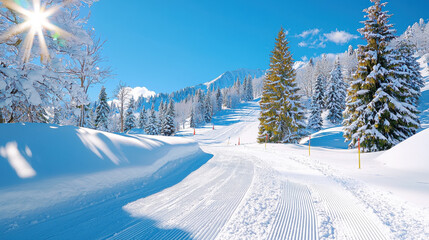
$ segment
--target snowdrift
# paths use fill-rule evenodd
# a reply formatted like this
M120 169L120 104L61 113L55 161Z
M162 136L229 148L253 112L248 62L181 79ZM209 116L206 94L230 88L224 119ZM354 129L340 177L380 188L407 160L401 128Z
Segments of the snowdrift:
M193 140L175 137L148 136L139 134L133 135L121 135L83 128L45 124L28 123L24 124L0 124L0 187L29 182L53 177L92 173L126 167L160 165L172 160L187 156L200 151L198 144Z
M376 159L382 162L388 166L394 168L407 171L414 172L429 173L429 150L428 146L429 136L429 129L420 132L397 145L389 150L385 152Z

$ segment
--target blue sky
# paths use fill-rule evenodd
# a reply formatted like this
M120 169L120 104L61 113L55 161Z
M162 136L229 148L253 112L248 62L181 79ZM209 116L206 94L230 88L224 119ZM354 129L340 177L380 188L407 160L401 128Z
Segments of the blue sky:
M105 84L111 97L116 84L121 81L132 87L143 86L156 92L169 92L211 80L227 70L234 70L239 68L268 69L270 52L274 45L275 38L281 26L287 30L290 48L296 61L325 53L336 53L345 51L350 43L355 47L363 42L356 29L362 27L361 22L364 18L363 9L371 5L370 0L302 0L298 1L280 0L251 1L237 0L219 0L215 1L197 0L176 0L154 1L131 0L127 1L102 0L93 5L90 23L101 38L107 40L104 50L104 54L116 75L114 79L109 79ZM429 0L391 0L385 9L393 14L391 20L399 34L420 18L428 19ZM99 91L99 86L90 90L90 97L95 100Z

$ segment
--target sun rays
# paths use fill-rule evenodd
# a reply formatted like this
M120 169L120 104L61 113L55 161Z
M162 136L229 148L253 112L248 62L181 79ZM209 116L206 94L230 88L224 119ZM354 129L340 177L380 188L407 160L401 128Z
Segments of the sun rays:
M3 6L10 9L19 15L24 21L19 23L18 22L6 32L1 34L0 38L0 42L6 41L15 36L24 32L27 32L24 40L22 43L21 48L22 59L24 63L30 60L31 52L36 34L39 42L41 61L46 61L50 59L47 45L44 34L45 34L47 30L54 34L63 38L68 38L72 35L49 22L49 17L59 10L64 5L57 5L46 9L45 6L42 6L40 0L32 0L32 5L30 8L24 7L12 0L0 0Z

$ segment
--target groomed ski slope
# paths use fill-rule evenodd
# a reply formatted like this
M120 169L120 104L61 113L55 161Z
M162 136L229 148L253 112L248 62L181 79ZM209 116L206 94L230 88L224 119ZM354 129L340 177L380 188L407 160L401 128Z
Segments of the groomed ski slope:
M112 239L148 238L153 239L332 239L390 239L394 238L415 239L424 239L428 237L428 223L424 213L414 214L417 208L410 207L400 200L388 202L389 198L397 198L382 190L383 186L371 186L367 183L345 177L316 158L314 163L308 156L308 146L268 144L266 150L264 144L255 144L258 122L259 107L257 101L242 104L240 108L226 111L214 118L215 127L197 128L195 137L191 129L180 134L197 140L204 151L214 155L206 164L191 174L178 184L153 195L127 204L123 209L136 219L135 223L111 236ZM160 229L176 229L171 231L156 231L141 219L152 218ZM382 198L370 198L373 191L379 193L373 196ZM353 168L358 171L357 167L353 161ZM345 159L351 157L344 154ZM422 192L428 197L428 192Z
M363 154L363 169L357 170L356 150L348 150L314 147L309 158L307 145L277 144L259 144L255 142L258 125L259 106L257 101L241 104L237 109L225 110L213 118L214 125L196 129L195 137L192 129L180 132L180 136L197 141L204 152L167 164L150 177L143 178L87 195L80 195L76 204L66 203L36 214L27 216L25 220L19 218L9 219L7 228L1 229L0 239L21 239L30 236L34 239L237 239L429 239L428 205L416 199L429 199L426 185L417 182L429 182L428 174L424 173L413 177L413 168L399 172L386 166L383 161L376 159L383 153ZM408 195L403 192L402 178L412 190ZM43 193L33 192L36 196Z

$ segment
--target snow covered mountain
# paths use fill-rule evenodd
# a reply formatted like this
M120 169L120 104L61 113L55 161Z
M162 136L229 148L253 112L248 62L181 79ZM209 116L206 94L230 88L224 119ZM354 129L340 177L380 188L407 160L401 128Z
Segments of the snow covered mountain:
M203 89L203 90L215 88L221 88L219 89L231 87L237 79L240 79L240 81L243 81L245 77L250 76L253 78L258 78L264 75L266 71L267 70L255 69L257 70L245 69L240 69L232 71L227 71L211 81L195 86L198 89Z
M150 109L152 103L156 103L155 104L156 109L161 101L168 101L171 97L175 102L179 102L187 98L191 95L194 95L197 90L200 89L207 92L207 89L218 88L222 89L231 87L238 78L242 82L244 81L245 77L250 76L253 78L259 78L265 74L266 70L256 69L237 69L239 70L228 71L222 74L218 77L210 81L193 86L187 87L171 93L159 93L154 96L148 98L144 101L140 101L141 103L140 105Z

